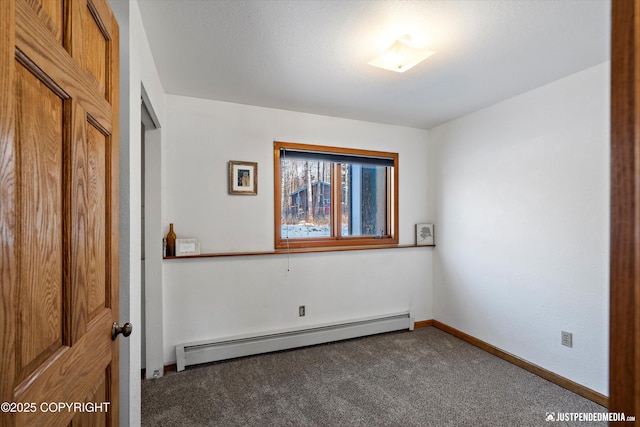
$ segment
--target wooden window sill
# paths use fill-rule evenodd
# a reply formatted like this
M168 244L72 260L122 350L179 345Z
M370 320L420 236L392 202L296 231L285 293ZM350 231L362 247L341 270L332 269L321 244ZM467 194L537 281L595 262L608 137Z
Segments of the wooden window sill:
M290 254L308 253L333 252L367 250L388 249L424 248L435 247L435 245L377 245L373 246L356 246L334 247L303 248L281 249L270 251L238 252L222 253L205 253L198 255L172 256L162 258L168 260L182 259L203 258L228 257L241 256L285 255Z

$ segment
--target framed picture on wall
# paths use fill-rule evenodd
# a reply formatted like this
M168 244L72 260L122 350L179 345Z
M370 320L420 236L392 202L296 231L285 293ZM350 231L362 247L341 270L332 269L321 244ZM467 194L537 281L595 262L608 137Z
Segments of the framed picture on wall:
M416 245L434 245L434 224L423 223L421 224L416 224Z
M229 194L236 195L257 195L258 187L257 188L258 178L258 164L255 162L229 161Z

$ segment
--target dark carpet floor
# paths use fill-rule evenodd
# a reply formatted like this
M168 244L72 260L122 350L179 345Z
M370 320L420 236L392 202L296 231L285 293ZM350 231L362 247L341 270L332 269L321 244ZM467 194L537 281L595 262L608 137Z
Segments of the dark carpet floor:
M160 379L144 381L142 385L142 426L507 426L606 425L606 423L546 422L547 415L568 412L606 412L605 408L473 346L433 327L429 327L410 332L397 332L293 350L248 357L194 367L180 373L172 373Z

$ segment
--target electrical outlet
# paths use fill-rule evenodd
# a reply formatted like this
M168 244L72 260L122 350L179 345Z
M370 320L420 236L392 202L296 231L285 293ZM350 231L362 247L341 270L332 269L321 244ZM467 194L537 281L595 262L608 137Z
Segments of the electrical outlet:
M305 316L305 306L303 305L301 306L299 306L299 316L301 317Z
M568 347L572 347L572 333L571 333L563 331L562 332L561 344Z

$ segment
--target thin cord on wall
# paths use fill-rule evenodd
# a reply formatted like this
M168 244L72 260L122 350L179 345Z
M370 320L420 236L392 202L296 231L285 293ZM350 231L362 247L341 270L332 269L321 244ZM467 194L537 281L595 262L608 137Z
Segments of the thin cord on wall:
M287 272L290 272L290 251L288 237L288 230L287 232Z

